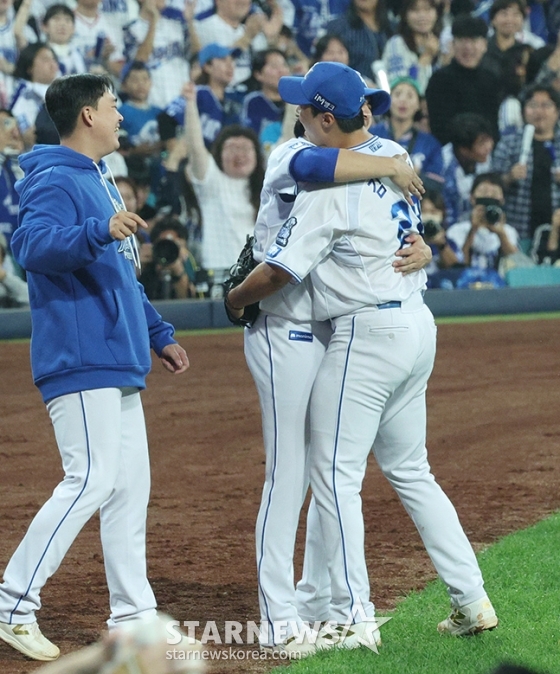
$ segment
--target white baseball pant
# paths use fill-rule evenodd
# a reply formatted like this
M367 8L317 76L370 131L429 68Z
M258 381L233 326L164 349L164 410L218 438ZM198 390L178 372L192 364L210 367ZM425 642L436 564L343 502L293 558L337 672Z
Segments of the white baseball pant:
M48 402L47 407L52 421L65 475L48 500L34 518L26 534L8 564L0 590L0 621L13 624L27 624L35 621L35 612L41 608L40 592L47 580L56 572L68 550L83 527L96 511L100 509L100 532L111 607L109 626L155 613L156 601L147 578L146 561L146 520L150 486L150 469L144 416L139 392L135 389L106 388L79 392L58 397Z
M375 609L371 600L364 550L364 528L360 492L371 446L382 471L396 491L419 531L427 551L438 573L447 587L453 605L461 606L485 596L482 577L472 548L460 524L455 509L430 472L426 447L426 411L425 392L435 357L436 329L431 312L423 303L419 293L399 308L371 309L334 319L335 331L319 370L311 401L310 479L320 518L332 588L331 619L344 623L353 614L373 616Z

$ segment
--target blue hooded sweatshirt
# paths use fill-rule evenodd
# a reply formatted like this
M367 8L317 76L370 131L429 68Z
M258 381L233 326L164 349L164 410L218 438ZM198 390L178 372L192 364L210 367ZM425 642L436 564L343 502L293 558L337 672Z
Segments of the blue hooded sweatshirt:
M166 345L173 343L173 327L164 321L151 305L136 278L129 240L117 241L109 235L109 220L116 213L111 199L119 200L117 192L101 175L105 168L103 161L97 166L93 160L64 146L36 146L32 151L20 157L20 165L26 176L15 185L20 197L19 224L12 237L11 243L14 256L27 273L32 321L31 362L34 381L46 401L65 394L91 389L115 387L145 387L145 378L151 367L150 345L159 356Z

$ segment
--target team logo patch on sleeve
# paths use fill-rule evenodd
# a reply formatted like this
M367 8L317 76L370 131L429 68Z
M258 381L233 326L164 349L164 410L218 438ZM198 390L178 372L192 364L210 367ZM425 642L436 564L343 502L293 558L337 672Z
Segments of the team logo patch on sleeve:
M285 247L287 244L291 234L293 228L297 223L297 218L291 216L282 226L278 234L276 239L276 243L278 246Z
M300 331L294 330L289 330L289 340L294 341L313 342L313 334L309 332Z

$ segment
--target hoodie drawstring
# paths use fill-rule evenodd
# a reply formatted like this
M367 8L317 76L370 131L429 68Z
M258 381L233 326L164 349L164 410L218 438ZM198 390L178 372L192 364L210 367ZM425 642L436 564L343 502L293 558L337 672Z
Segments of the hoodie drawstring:
M102 184L103 184L113 206L114 211L117 213L126 209L124 201L116 183L112 172L109 166L107 164L106 166L109 173L112 184L116 190L120 200L120 203L115 200L110 191L106 180L97 163L93 162L100 176ZM135 267L139 270L141 270L140 254L136 237L133 233L128 239L130 244L130 249Z

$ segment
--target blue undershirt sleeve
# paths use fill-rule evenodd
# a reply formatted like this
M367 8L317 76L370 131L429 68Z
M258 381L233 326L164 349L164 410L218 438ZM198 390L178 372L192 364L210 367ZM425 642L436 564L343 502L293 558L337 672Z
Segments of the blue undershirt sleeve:
M335 167L338 159L339 148L329 148L307 147L298 152L291 160L289 169L292 176L296 182L323 182L330 183L334 182Z

